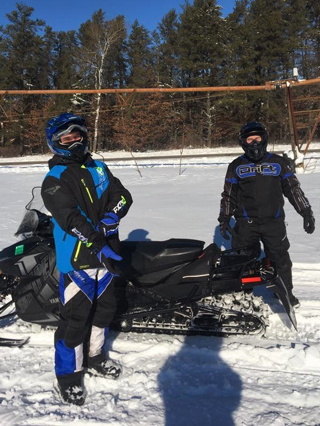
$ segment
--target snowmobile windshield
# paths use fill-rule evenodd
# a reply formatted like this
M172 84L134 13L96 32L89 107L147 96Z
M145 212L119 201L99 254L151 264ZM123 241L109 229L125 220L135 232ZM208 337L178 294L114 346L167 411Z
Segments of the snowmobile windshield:
M15 234L13 235L18 236L27 237L33 234L36 230L38 226L39 222L39 218L37 212L34 210L29 210L31 211L26 211L26 212Z
M20 236L24 239L29 237L37 233L41 227L48 226L49 222L51 222L51 216L45 208L42 200L41 193L41 187L34 187L32 190L32 196L30 200L25 207L25 213L21 222L15 234L16 237Z

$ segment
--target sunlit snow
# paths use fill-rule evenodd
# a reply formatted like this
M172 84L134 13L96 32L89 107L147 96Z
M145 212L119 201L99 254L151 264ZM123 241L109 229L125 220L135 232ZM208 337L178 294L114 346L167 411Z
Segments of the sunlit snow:
M26 425L69 425L170 426L249 426L319 425L320 361L320 242L319 236L320 216L320 153L310 153L305 158L306 171L298 176L303 189L310 201L316 218L316 232L310 236L303 231L303 221L290 204L286 203L288 229L293 265L294 292L301 302L301 306L297 311L298 333L291 329L279 301L267 290L259 290L265 301L270 304L270 324L266 337L234 337L230 338L173 336L130 333L112 333L107 346L111 357L120 361L123 366L123 374L117 382L101 378L85 377L85 384L88 393L85 405L81 407L63 405L53 390L53 330L41 330L18 319L2 320L0 334L9 337L31 336L31 344L19 349L0 348L0 424L5 426ZM203 149L203 157L195 159L176 159L139 162L140 175L132 162L110 162L110 169L132 193L134 203L127 217L123 219L120 228L121 238L163 240L174 237L201 239L207 244L213 241L228 248L217 230L220 198L227 166L232 157L227 156L207 157ZM26 165L20 166L0 165L1 195L0 250L16 241L14 234L22 217L33 186L40 185L47 171L46 165Z

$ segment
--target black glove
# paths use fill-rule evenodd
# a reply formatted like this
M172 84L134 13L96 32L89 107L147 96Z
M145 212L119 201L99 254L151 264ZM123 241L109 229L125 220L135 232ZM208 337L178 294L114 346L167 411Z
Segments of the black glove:
M311 207L306 210L303 211L302 214L304 220L303 225L305 232L309 233L307 234L311 234L314 232L315 228L315 220Z
M220 232L224 239L229 240L230 238L228 234L227 233L228 231L231 235L233 231L229 223L230 221L230 216L219 216L218 220L220 223Z

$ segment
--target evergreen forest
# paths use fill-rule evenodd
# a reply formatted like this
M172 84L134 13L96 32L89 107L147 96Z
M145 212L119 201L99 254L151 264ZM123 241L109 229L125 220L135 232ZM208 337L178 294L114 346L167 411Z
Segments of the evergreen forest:
M100 9L84 19L80 27L70 31L56 31L43 20L33 18L34 9L25 3L17 2L15 10L7 14L8 25L0 27L0 90L60 89L187 88L222 86L257 86L293 78L293 69L297 68L299 80L320 78L320 0L236 0L233 12L224 18L217 0L182 0L180 10L168 10L152 33L136 20L129 28L123 15L108 20L108 11ZM290 136L286 90L265 91L160 93L84 94L4 95L0 97L0 156L19 155L47 152L44 129L48 119L63 112L72 112L85 117L91 134L90 142L92 151L126 149L137 151L191 147L210 147L236 144L239 129L246 121L257 120L266 124L273 142L289 142ZM300 138L306 138L319 111L320 84L293 89L295 109L300 112L297 121Z

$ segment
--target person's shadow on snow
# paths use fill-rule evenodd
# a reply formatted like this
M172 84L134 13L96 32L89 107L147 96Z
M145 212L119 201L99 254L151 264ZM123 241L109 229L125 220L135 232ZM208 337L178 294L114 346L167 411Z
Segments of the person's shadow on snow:
M180 351L169 358L162 368L158 376L158 386L163 399L165 414L165 426L234 426L233 414L238 408L241 398L242 382L240 377L219 355L224 340L220 337L187 336Z
M129 233L127 237L124 241L151 241L151 239L147 237L149 233L150 232L144 229L134 229Z
M162 395L165 415L165 426L233 426L234 422L232 416L239 404L242 387L241 378L220 358L219 353L224 339L217 337L187 336L179 352L168 358L158 375L158 385L160 394ZM147 236L149 232L144 229L136 229L131 231L125 241L151 241Z
M219 354L224 340L219 337L187 336L180 351L168 359L162 368L158 376L158 386L163 399L165 414L165 426L234 426L233 414L237 409L241 400L242 381L239 375L227 364L221 358ZM219 224L214 231L213 241L219 246L227 249L231 248L231 240L226 240L221 236Z

